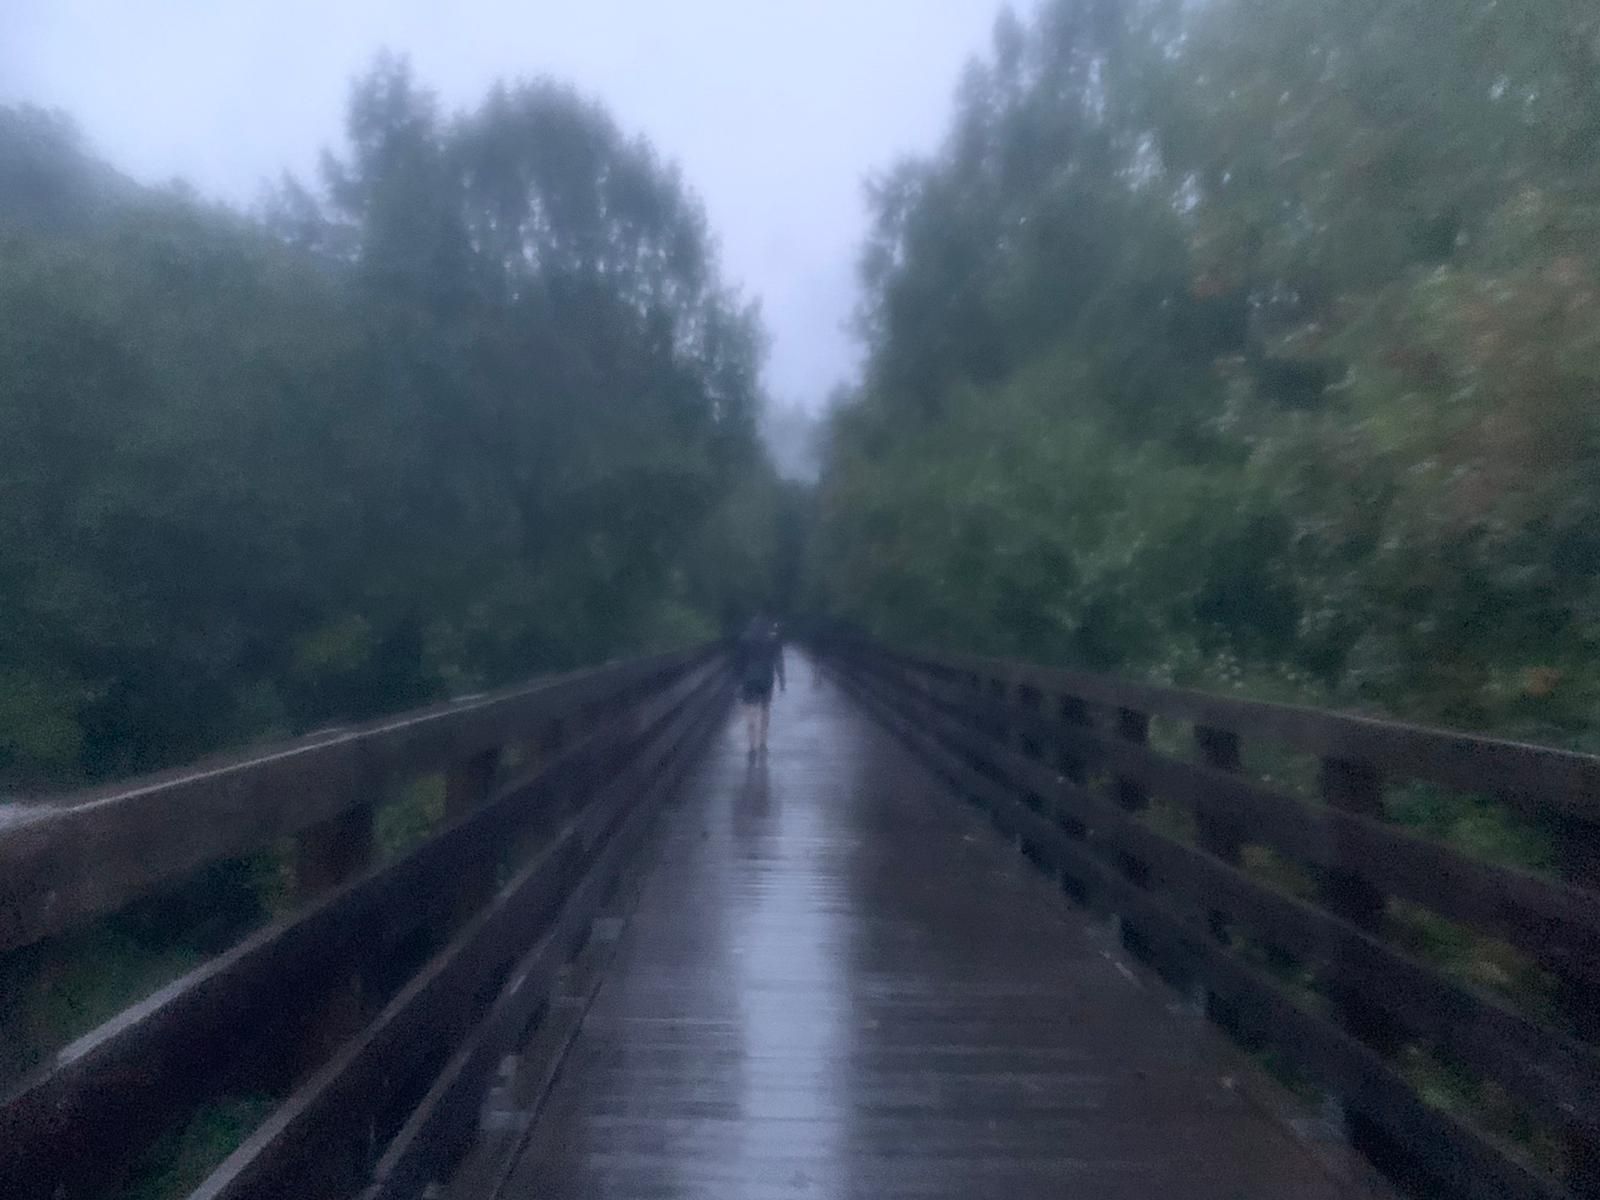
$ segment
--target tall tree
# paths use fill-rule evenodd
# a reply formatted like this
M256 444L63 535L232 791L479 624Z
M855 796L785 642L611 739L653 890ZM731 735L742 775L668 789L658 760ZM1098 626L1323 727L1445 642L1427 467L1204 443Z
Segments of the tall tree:
M949 641L1277 694L1310 696L1551 738L1593 739L1595 707L1597 468L1595 297L1600 296L1597 17L1589 5L1452 0L1442 3L1061 3L1046 4L1029 27L1003 16L991 54L969 69L941 152L894 168L873 188L874 228L863 253L865 385L833 424L814 559L818 600L886 635Z
M401 707L421 699L716 631L734 581L707 558L731 498L773 485L756 436L762 337L756 315L721 281L702 211L676 173L590 102L553 83L497 87L475 112L447 115L402 61L382 60L352 88L346 150L327 158L319 188L289 180L260 221L126 181L86 154L65 119L22 109L0 116L0 522L0 785L25 788L147 768L262 736ZM765 564L771 537L743 535Z

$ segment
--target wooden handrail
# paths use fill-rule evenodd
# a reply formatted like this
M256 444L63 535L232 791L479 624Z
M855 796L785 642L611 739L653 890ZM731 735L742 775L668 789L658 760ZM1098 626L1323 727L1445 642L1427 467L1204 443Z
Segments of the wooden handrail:
M1046 694L1190 722L1194 725L1270 738L1319 757L1364 761L1395 777L1429 781L1465 791L1499 794L1516 806L1539 812L1555 813L1600 826L1600 757L1554 748L1295 705L1251 700L1138 682L1111 676L978 656L880 650L904 665L950 678L975 677L1008 691L1027 687Z
M462 762L515 741L519 734L607 700L652 677L678 669L710 652L702 648L618 663L541 680L491 695L464 699L346 729L325 731L233 758L69 794L32 806L0 830L0 952L67 930L98 915L117 910L162 883L218 859L243 854L333 820L376 799L395 781Z
M115 1193L146 1149L212 1103L242 1096L278 1098L276 1108L195 1194L223 1196L352 1194L368 1186L391 1137L436 1119L428 1099L446 1071L451 1096L468 1104L484 1088L493 1050L526 1026L609 891L654 806L693 755L732 694L720 645L614 664L218 763L72 798L0 830L0 871L7 871L11 946L40 940L134 900L193 866L296 834L297 901L290 912L79 1038L0 1100L0 1195L19 1200L95 1200ZM389 862L371 857L373 809L396 782L424 773L444 776L444 815L440 826ZM464 1146L435 1138L394 1150L413 1170L382 1175L384 1196L412 1196ZM104 855L114 882L94 879L96 853ZM163 842L166 821L188 821ZM530 748L510 767L512 747Z
M1600 985L1600 895L1586 869L1600 844L1595 793L1584 792L1584 781L1600 781L1600 759L1556 750L971 657L901 653L860 641L823 648L846 685L960 792L981 804L1075 895L1119 917L1124 938L1170 976L1205 990L1209 1011L1234 1031L1270 1048L1341 1099L1362 1146L1449 1195L1556 1198L1600 1194L1596 1154L1600 1146L1600 1034L1594 997ZM1476 858L1388 821L1382 792L1395 779L1423 779L1476 794L1514 790L1514 802L1568 842L1567 877L1551 878ZM1555 997L1486 993L1394 941L1390 899L1398 897L1473 936L1508 943L1549 972ZM1436 1056L1516 1105L1560 1160L1536 1159L1476 1122L1471 1110L1446 1113L1428 1104L1407 1069L1417 1051ZM1250 776L1244 751L1257 742L1287 743L1323 758L1321 801L1284 792ZM1196 747L1193 758L1164 753L1148 742L1151 714L1189 723ZM1252 871L1242 852L1251 845L1269 848L1312 889L1288 893L1278 879ZM1303 982L1292 988L1260 966L1262 959L1298 973ZM1172 811L1187 813L1193 833L1180 835Z

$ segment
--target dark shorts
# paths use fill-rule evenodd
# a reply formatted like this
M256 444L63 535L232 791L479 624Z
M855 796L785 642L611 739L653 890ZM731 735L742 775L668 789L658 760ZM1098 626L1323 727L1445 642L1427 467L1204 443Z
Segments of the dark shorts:
M740 684L739 697L742 704L765 704L770 703L773 687L772 682L745 681Z

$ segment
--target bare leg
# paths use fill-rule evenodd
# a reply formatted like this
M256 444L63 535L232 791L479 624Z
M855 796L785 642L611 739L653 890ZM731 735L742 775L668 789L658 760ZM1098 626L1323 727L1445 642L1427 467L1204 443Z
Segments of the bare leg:
M742 705L747 733L747 742L750 753L754 754L758 745L758 735L760 724L760 716L763 706L751 703L746 703Z
M771 706L770 698L759 705L759 745L762 750L766 749Z

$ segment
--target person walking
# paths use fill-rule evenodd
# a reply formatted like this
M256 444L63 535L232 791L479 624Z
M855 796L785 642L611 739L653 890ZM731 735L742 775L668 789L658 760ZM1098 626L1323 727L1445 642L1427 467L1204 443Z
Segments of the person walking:
M784 676L782 647L775 622L757 618L735 644L733 660L748 736L748 752L751 758L766 750L774 682L781 691L787 687Z

